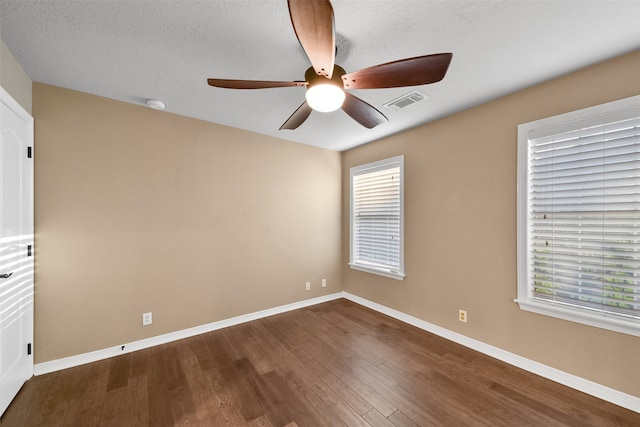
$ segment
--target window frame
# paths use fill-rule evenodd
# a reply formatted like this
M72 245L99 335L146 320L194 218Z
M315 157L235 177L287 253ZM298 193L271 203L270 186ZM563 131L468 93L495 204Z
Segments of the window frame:
M397 156L353 167L350 168L349 195L350 213L350 229L349 264L352 269L374 274L398 280L403 280L405 276L404 251L404 155ZM399 264L398 271L391 271L381 267L377 267L367 264L361 264L355 259L354 216L355 211L354 204L354 176L399 167L399 205L400 210L399 219L400 224L398 249L399 251Z
M548 301L533 298L529 271L531 267L530 245L529 241L531 227L530 223L529 172L529 140L591 125L610 123L632 110L640 110L640 95L607 103L518 125L517 192L517 298L514 300L522 310L635 336L640 336L640 321L600 311L585 308L562 305Z

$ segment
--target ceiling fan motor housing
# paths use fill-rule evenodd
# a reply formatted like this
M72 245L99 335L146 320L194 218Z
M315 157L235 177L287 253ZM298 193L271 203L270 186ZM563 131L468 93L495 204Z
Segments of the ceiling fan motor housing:
M347 73L343 68L335 64L334 67L331 80L322 75L316 73L313 66L306 70L305 75L305 80L309 83L308 88L312 87L318 84L332 84L337 86L343 89L343 85L342 76Z

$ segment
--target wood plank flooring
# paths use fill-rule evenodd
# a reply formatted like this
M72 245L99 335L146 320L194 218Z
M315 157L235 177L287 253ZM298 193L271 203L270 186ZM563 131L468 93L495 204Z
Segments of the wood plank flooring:
M0 420L1 426L289 426L640 426L640 414L630 411L536 376L348 301L341 299L85 365L32 378L28 381Z

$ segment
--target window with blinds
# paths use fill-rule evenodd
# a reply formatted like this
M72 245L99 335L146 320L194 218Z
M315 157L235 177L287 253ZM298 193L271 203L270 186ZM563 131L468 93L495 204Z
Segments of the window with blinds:
M519 284L518 301L523 308L593 325L640 336L640 96L520 126L519 131Z
M403 155L388 159L351 168L350 173L350 214L351 218L350 235L350 264L352 268L382 275L401 280L404 276L403 237L403 170L404 160Z

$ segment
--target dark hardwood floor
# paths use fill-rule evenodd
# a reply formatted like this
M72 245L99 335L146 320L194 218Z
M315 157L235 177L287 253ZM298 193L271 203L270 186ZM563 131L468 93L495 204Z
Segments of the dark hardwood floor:
M267 426L592 426L640 426L640 414L625 409L536 376L345 300L337 300L121 356L33 378L27 382L0 421L2 426Z

